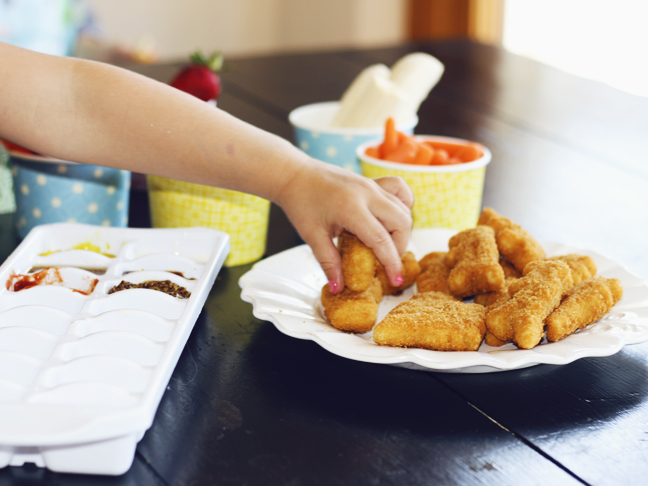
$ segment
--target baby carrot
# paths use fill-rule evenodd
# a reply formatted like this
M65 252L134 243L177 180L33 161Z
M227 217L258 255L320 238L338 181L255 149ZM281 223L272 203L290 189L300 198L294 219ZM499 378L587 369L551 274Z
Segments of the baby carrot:
M423 143L427 144L435 150L440 149L444 149L450 157L453 157L455 153L465 146L461 144L447 142L433 141L424 141Z
M384 142L380 145L379 150L381 158L384 158L388 154L394 151L399 146L398 133L395 127L395 123L394 119L390 117L387 120L385 124Z
M417 152L412 163L419 165L430 165L432 161L434 155L434 151L428 146L423 144L418 144Z
M378 147L368 147L365 152L366 155L372 157L376 158L380 158L380 152Z
M406 163L407 160L409 164L416 156L417 148L412 140L405 140L400 146L390 153L386 154L382 159L385 160L395 162Z
M464 146L458 151L454 154L454 158L460 159L463 162L470 162L479 159L483 154L483 153L476 144L469 144Z
M444 149L438 149L434 151L434 155L432 160L431 163L433 165L444 165L448 164L449 157L448 152Z

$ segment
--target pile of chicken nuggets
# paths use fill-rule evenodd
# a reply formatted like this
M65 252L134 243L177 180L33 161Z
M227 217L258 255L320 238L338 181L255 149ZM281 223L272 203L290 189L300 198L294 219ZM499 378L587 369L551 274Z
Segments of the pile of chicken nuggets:
M523 349L530 349L538 345L546 335L548 341L558 341L599 320L621 299L623 291L618 279L597 276L596 264L589 256L572 254L547 258L543 249L527 231L490 208L484 208L476 227L461 232L450 238L448 252L431 252L418 261L410 251L402 257L404 283L398 287L391 286L381 265L371 250L350 233L344 231L338 240L345 286L341 293L333 295L326 284L323 288L321 298L325 316L334 327L345 332L364 333L372 330L375 343L386 346L420 348L441 351L477 351L484 340L487 345L496 346L512 343ZM418 291L410 299L397 305L376 325L379 304L384 296L398 293L415 284Z

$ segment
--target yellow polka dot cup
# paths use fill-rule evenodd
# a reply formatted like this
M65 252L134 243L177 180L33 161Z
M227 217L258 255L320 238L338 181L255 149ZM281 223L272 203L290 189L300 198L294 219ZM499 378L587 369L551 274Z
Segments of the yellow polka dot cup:
M475 226L481 210L483 191L486 167L491 159L491 153L486 147L482 147L483 156L471 162L448 165L415 165L385 161L366 155L366 149L380 144L383 140L377 139L357 147L357 156L360 162L362 174L371 179L386 176L400 176L406 181L414 193L415 201L412 209L413 225L414 229L425 228L445 228L461 231ZM416 141L432 141L467 145L468 141L454 138L434 136L415 136Z
M11 167L16 204L16 223L18 236L23 239L31 229L38 225L63 222L72 222L115 227L126 227L128 223L128 216L131 173L127 171L83 164L78 164L35 155L24 155L11 152Z
M303 106L292 111L289 115L289 120L293 128L295 145L312 157L347 169L357 173L361 173L360 165L356 156L356 149L360 144L375 139L383 134L385 120L379 120L377 128L336 128L331 126L340 106L339 102L323 102ZM403 133L411 134L418 122L418 118L414 117L405 124L398 124L396 128Z
M259 197L239 192L154 176L147 176L152 225L154 228L205 227L222 231L230 235L230 252L224 264L231 267L256 261L264 255L265 251L269 218L270 202Z

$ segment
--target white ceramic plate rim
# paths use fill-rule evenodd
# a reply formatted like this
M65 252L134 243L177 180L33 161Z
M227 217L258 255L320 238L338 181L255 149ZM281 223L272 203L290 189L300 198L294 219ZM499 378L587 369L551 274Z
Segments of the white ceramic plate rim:
M588 327L559 342L549 344L545 341L531 350L518 349L512 343L496 349L483 343L477 352L443 352L412 348L395 348L380 346L373 343L371 331L361 335L348 334L335 329L324 319L319 301L321 288L326 283L326 279L309 247L303 245L280 253L259 262L240 279L243 300L252 304L254 317L271 322L284 334L301 339L312 340L334 354L359 361L393 365L429 371L480 373L518 369L541 364L563 365L584 357L609 356L619 351L623 345L648 341L648 282L635 275L623 266L595 252L556 243L542 242L548 256L577 253L591 256L598 266L598 275L619 278L624 288L624 296L610 314ZM454 231L439 229L414 230L410 248L418 259L430 251L442 251L447 249L447 241ZM381 304L379 319L396 304L410 297L415 289L409 289L398 297L386 296Z

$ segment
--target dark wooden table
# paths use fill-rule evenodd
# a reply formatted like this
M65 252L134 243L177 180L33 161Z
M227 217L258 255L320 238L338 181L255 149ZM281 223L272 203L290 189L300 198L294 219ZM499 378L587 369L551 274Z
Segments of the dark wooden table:
M241 301L238 280L252 265L222 270L176 368L153 424L139 445L131 471L118 478L64 475L29 467L0 469L0 484L113 485L397 485L464 484L487 485L566 484L619 485L648 484L648 343L628 346L612 357L580 359L566 366L541 365L517 371L473 375L424 372L353 361L332 355L314 343L286 337L268 323L253 318L251 305ZM379 61L389 65L408 52L422 50L437 56L447 67L442 80L422 106L416 133L454 136L480 141L491 149L494 158L487 171L484 202L525 227L538 238L596 250L648 280L648 159L646 148L648 101L493 48L467 42L447 42L382 49L288 55L230 61L218 107L262 128L291 140L287 115L295 106L338 99L351 80L366 66ZM280 210L273 207L268 244L268 256L301 243ZM134 189L131 225L149 225L145 192ZM1 217L0 250L4 259L15 243L9 232L11 216ZM167 82L178 68L172 64L142 68L143 73Z

